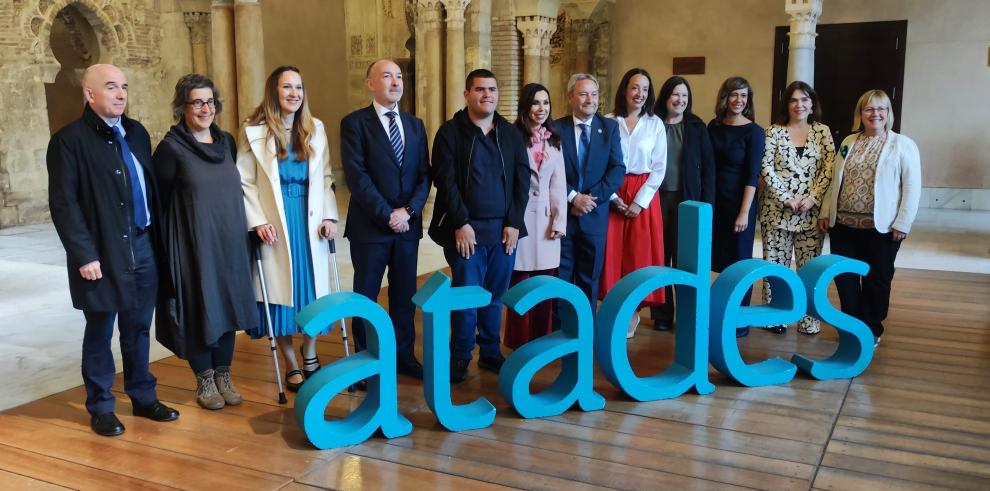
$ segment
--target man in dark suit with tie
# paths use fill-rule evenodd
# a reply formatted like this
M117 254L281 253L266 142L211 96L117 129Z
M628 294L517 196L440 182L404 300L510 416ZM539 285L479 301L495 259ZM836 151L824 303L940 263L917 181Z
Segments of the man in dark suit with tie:
M350 240L354 275L353 290L376 302L386 268L389 281L389 311L396 333L397 355L397 371L418 379L423 378L423 367L414 355L415 330L412 297L416 289L418 245L423 233L421 215L429 193L430 182L426 131L422 120L399 110L398 103L403 93L403 80L400 68L392 60L378 60L368 67L365 83L373 99L371 105L347 115L341 122L341 152L346 181L351 192L344 235ZM366 332L363 320L356 319L354 333L357 352L366 349Z
M601 272L604 260L606 231L608 226L608 200L618 189L625 175L618 124L597 114L599 99L599 85L595 76L578 72L570 78L567 90L568 100L572 114L555 121L561 139L565 161L569 207L567 232L561 243L561 258L558 277L572 283L584 290L595 312Z
M66 252L72 306L83 311L86 321L82 351L82 373L87 395L85 407L90 414L92 431L104 436L115 436L124 433L124 426L114 414L115 398L111 391L116 369L110 345L116 318L119 327L125 391L130 398L134 415L158 421L173 421L180 413L159 402L156 395L156 379L149 369L150 324L154 310L158 279L155 257L156 196L149 135L140 123L125 116L128 86L124 73L114 65L100 64L87 68L82 81L85 106L82 117L59 130L50 140L47 155L50 212L57 232Z

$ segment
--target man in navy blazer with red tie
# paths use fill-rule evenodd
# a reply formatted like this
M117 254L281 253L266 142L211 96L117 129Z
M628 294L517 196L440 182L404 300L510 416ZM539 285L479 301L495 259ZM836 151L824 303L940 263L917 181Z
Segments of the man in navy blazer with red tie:
M430 188L427 137L423 120L399 110L398 103L403 93L402 72L396 63L388 59L375 61L368 69L365 83L373 98L372 105L348 114L341 122L341 151L345 179L350 191L350 199L344 235L349 239L354 273L353 290L376 302L386 268L389 281L389 311L396 333L397 371L421 380L424 370L414 354L415 337L413 295L416 289L418 244L423 235L422 214ZM366 331L362 320L354 319L356 350L361 351L366 348Z
M617 122L598 115L599 87L597 79L592 74L576 73L568 81L567 95L572 114L555 121L557 131L561 136L562 148L565 159L569 212L566 236L562 239L559 277L578 286L588 297L594 311L597 303L599 282L605 254L605 241L608 224L608 203L610 196L620 188L625 172Z

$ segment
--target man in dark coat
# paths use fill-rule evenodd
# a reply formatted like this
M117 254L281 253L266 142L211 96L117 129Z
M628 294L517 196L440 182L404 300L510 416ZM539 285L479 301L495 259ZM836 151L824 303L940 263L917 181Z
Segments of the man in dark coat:
M457 384L465 379L475 342L480 346L479 367L498 373L504 361L499 346L501 322L502 296L506 292L514 265L517 240L526 236L524 217L530 185L530 166L526 148L518 130L494 111L498 101L497 79L490 70L478 69L467 75L464 94L467 105L441 126L434 141L431 173L438 189L429 234L443 248L452 272L454 286L481 286L492 294L491 304L482 308L457 310L453 314L450 379Z
M88 68L83 79L83 93L86 103L82 117L59 130L50 140L47 156L49 179L49 204L53 222L66 251L70 291L74 307L83 311L86 321L82 353L82 373L87 394L86 407L91 416L91 427L98 435L113 436L123 433L124 427L114 413L115 399L110 390L116 370L110 345L115 317L118 321L126 392L131 399L134 415L161 421L176 420L179 413L157 401L156 379L149 369L149 333L158 282L152 234L156 194L153 173L149 171L151 152L149 135L141 124L123 115L126 105L128 86L123 72L115 66L100 64Z
M423 367L414 355L415 332L413 296L416 290L418 244L423 235L421 214L429 193L428 142L424 124L419 118L399 110L398 103L403 93L403 75L398 65L390 60L378 60L369 67L365 83L373 99L371 105L351 113L341 121L341 153L346 182L351 190L345 233L351 244L351 256L354 269L353 290L376 302L386 268L389 280L389 313L395 329L397 350L397 371L418 379L423 379ZM366 335L363 320L354 319L354 335L357 351L366 349Z
M572 76L568 84L567 94L572 114L558 119L555 123L560 135L565 162L569 207L567 230L561 244L561 258L558 277L576 285L588 296L593 311L596 310L600 277L604 261L606 232L608 228L608 200L619 188L625 175L618 125L614 120L604 118L597 114L599 99L599 83L591 74L579 73Z

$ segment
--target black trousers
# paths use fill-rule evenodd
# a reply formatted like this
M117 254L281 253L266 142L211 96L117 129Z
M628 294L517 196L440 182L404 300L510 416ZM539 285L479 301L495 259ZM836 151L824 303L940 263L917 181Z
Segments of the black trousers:
M678 206L683 200L683 194L679 191L665 191L661 190L659 199L663 221L664 265L676 268L676 257L678 215ZM675 302L674 289L672 285L664 286L666 303L653 307L651 311L651 319L661 321L672 325L675 315Z
M850 273L839 275L834 279L840 301L841 311L863 321L872 331L877 338L884 333L883 322L888 314L891 285L895 270L894 264L901 242L893 240L892 233L881 233L874 229L857 229L842 225L837 223L830 231L831 253L866 262L870 267L868 274L862 277Z
M215 347L207 348L203 351L199 353L189 355L187 360L193 371L197 374L207 370L231 365L234 353L235 343L235 331L230 331L225 333L219 338Z
M83 311L86 323L82 349L82 374L87 396L85 405L88 412L95 415L114 411L115 397L111 391L116 371L111 345L115 319L120 333L119 341L123 364L124 389L134 405L150 405L156 401L156 379L149 369L150 328L154 309L158 280L156 265L149 234L145 233L134 237L132 244L135 261L135 291L130 293L135 296L136 302L133 309L116 312Z
M417 271L418 241L408 241L395 238L384 242L351 242L351 257L354 270L353 283L353 291L363 295L376 303L387 270L389 285L389 300L388 311L395 331L397 352L397 359L401 362L414 361L415 328L414 324L415 308L411 299L416 292ZM363 319L355 318L352 322L356 351L365 351L367 344L367 327Z

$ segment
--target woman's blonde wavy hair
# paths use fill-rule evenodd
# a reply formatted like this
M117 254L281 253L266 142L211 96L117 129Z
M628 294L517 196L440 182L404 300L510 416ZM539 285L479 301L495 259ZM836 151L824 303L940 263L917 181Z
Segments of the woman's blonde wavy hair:
M300 70L296 67L287 65L276 68L268 77L265 84L263 99L259 105L245 121L246 125L257 125L262 124L266 126L268 135L275 140L278 160L288 159L288 149L291 137L291 145L297 161L308 161L312 154L310 143L315 132L315 125L308 104L308 98L304 88L301 107L296 113L290 135L286 136L283 130L278 92L279 88L279 79L284 72L291 71L301 75Z

